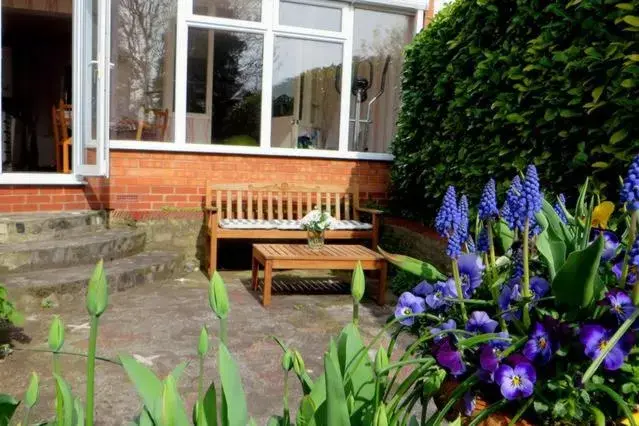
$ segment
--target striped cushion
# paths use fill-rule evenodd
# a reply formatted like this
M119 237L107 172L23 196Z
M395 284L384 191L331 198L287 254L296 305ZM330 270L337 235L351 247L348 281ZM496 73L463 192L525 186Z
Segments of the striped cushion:
M274 220L272 222L278 230L303 230L303 228L300 221L296 220Z
M270 221L266 220L244 219L224 219L219 222L219 227L227 229L276 229L276 226Z
M353 220L334 220L331 225L330 230L368 230L372 229L372 225L370 224Z
M271 220L239 219L224 219L220 221L219 226L226 229L268 229L291 230L304 230L299 220ZM368 230L372 229L372 225L370 224L353 220L339 220L333 219L331 223L330 230Z

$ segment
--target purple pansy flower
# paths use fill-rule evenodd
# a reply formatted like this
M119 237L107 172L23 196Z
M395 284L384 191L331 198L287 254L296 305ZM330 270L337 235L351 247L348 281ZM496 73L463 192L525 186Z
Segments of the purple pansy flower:
M429 294L433 293L433 285L427 282L427 281L423 281L419 283L413 288L412 293L417 296L424 298Z
M466 367L463 361L461 352L456 350L452 345L449 339L445 339L438 348L436 355L437 362L443 367L447 369L454 376L458 376L466 372Z
M601 352L607 345L613 333L600 325L593 324L589 325L584 325L581 329L580 336L580 340L584 347L584 352L589 358L594 359L598 357ZM626 334L610 351L603 361L604 369L611 371L618 370L623 364L625 358L629 352L632 341L632 334Z
M486 312L482 311L475 311L471 313L471 314L466 325L466 330L472 333L493 333L498 326L498 322L490 318Z
M509 347L511 342L511 340L508 331L502 331L498 333L499 337L498 339L491 340L489 343L490 346L498 351L502 351Z
M530 338L524 347L523 354L531 361L538 361L542 364L546 364L550 359L554 351L553 343L550 338L549 334L541 323L536 323Z
M499 215L499 211L497 206L497 202L496 187L494 179L491 178L484 187L480 202L478 209L478 213L480 220L484 221L489 220L495 219Z
M520 319L522 313L520 309L514 310L512 305L517 302L521 300L521 297L519 289L519 285L516 284L512 286L504 285L498 298L499 309L503 312L502 317L507 321L511 321Z
M443 199L442 204L435 219L435 230L444 238L449 238L457 227L459 220L459 216L456 193L454 186L449 186Z
M601 257L601 262L606 262L611 260L616 257L616 253L620 245L619 239L616 234L610 231L606 230L596 229L592 229L591 236L590 245L600 236L598 235L603 235L604 241L604 250Z
M534 368L530 363L524 362L520 362L513 367L503 364L499 367L495 373L495 381L500 387L501 392L504 397L509 400L514 400L520 398L526 398L532 395L534 389L534 385L536 381L536 372Z
M439 325L439 327L430 327L430 333L434 335L443 331L456 329L457 327L455 320L449 318L449 320ZM446 337L449 333L442 333L434 336L434 341L437 343Z
M607 293L605 298L602 303L610 307L611 313L615 315L619 323L626 321L634 312L636 308L628 294L619 289L613 289Z
M547 280L541 277L535 276L530 278L530 287L532 294L533 300L537 300L543 297L548 293L550 289L550 285Z
M470 392L466 392L463 398L463 402L464 412L465 416L469 416L468 417L472 415L475 409L476 405L476 399L474 395Z
M419 284L412 292L424 298L426 304L430 309L437 310L450 304L443 298L452 298L456 297L455 282L451 279L444 281L439 281L432 285L426 283L426 285Z
M625 253L622 251L615 261L614 265L612 267L612 271L618 280L621 280L623 270ZM627 281L627 285L633 285L637 280L637 275L632 267L628 272Z
M481 369L488 373L492 376L492 375L496 370L499 367L500 361L497 350L489 345L483 345L480 354L480 365Z
M464 254L459 257L458 264L462 288L465 298L469 298L482 283L482 275L485 268L481 259L481 257L474 254Z
M639 154L633 160L629 168L627 176L624 180L622 189L620 195L620 199L622 203L626 203L628 210L634 211L639 209Z
M409 292L403 292L399 298L395 311L395 317L398 318L404 317L408 315L419 314L425 312L425 302L423 298L416 296ZM414 325L415 317L409 317L399 320L400 324L410 326Z

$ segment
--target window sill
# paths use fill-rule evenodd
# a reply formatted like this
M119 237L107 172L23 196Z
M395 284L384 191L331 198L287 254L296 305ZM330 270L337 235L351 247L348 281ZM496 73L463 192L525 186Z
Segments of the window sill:
M1 174L0 175L0 185L48 185L71 186L84 185L85 181L82 180L74 174L65 174L49 172L50 173L26 172L6 172Z
M346 152L326 150L315 150L284 148L269 148L205 144L178 144L170 142L121 141L117 140L110 140L110 149L125 150L148 151L180 152L209 153L265 156L273 156L307 158L342 159L348 159L376 161L393 161L394 157L392 154L384 153L358 152Z

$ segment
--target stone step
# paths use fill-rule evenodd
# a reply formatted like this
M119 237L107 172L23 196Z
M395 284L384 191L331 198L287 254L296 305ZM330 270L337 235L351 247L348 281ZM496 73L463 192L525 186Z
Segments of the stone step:
M183 265L181 254L173 252L150 251L107 262L104 266L110 290L115 291L120 291L137 285L151 283L167 279L182 273ZM40 297L45 297L52 293L65 293L84 292L95 265L82 265L70 267L59 268L12 274L6 275L1 281L9 291L15 294L28 294Z
M67 266L94 264L99 260L109 261L139 253L144 249L145 241L145 231L128 228L115 228L99 232L71 237L59 240L31 241L0 245L0 280L2 274L23 271L37 270Z
M9 243L63 239L75 235L103 229L106 223L106 215L104 211L70 211L66 212L49 212L0 214L0 244Z

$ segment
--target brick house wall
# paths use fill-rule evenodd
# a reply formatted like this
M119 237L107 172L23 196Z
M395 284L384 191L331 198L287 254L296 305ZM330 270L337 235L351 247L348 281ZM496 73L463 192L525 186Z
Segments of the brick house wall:
M383 203L388 199L389 172L390 162L368 161L214 154L110 150L111 161L110 178L91 178L84 186L0 186L0 212L51 211L93 209L105 209L128 212L138 218L160 211L198 208L203 202L205 181L211 180L221 183L260 183L285 182L294 183L345 184L352 182L359 184L362 202L371 201Z

